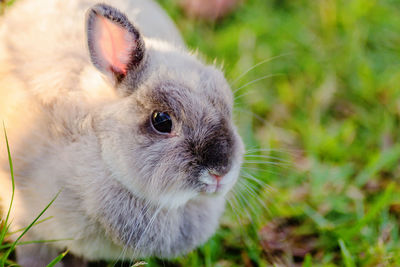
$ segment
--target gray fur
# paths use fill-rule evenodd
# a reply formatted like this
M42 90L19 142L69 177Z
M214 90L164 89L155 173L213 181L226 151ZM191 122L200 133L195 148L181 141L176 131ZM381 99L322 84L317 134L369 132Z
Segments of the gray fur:
M73 239L37 246L18 252L18 258L23 265L40 264L58 252L68 248L71 254L86 260L113 260L152 256L168 258L186 253L205 242L215 231L225 205L224 197L237 180L243 153L243 144L232 121L232 93L221 71L213 66L206 66L186 50L176 29L160 8L149 0L114 0L111 4L126 14L118 18L128 18L140 32L145 56L139 65L132 65L126 76L115 83L104 77L92 63L86 45L84 14L97 2L93 0L20 0L0 22L0 119L4 120L8 132L14 163L16 194L12 217L14 230L28 225L61 189L60 195L45 214L54 218L32 228L25 240L58 239ZM4 208L8 206L11 191L7 158L4 152L4 142L0 142L0 203ZM174 121L171 135L160 135L151 127L150 118L153 111L168 112ZM209 172L224 175L219 193L214 193L213 180Z

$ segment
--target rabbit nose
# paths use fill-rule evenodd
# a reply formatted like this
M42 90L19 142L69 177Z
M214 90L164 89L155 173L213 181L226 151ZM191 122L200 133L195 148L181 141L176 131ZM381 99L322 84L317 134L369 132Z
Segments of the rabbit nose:
M218 181L216 182L220 182L220 180L224 177L220 176L217 176L219 175L212 174L212 177L216 180Z
M223 175L215 172L210 171L209 173L211 176L212 177L219 183L222 179L223 177Z

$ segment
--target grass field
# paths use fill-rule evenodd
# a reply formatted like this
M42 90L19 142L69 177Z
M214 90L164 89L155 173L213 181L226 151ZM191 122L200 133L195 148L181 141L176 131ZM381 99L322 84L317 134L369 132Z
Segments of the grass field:
M216 23L196 21L186 18L174 0L159 0L176 22L189 46L202 54L207 62L223 64L227 76L235 93L236 120L248 151L243 169L243 174L217 234L200 249L173 261L146 259L150 266L267 266L275 264L281 266L400 266L400 19L400 2L396 0L309 0L248 0L231 15Z

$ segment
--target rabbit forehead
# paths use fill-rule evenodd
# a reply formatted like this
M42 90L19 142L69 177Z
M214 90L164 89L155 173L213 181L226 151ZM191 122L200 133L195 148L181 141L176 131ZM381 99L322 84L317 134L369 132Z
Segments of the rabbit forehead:
M204 65L196 56L180 50L165 43L153 40L147 40L148 48L148 56L146 62L147 82L145 82L147 89L162 89L166 88L172 92L174 86L181 91L181 96L187 93L185 97L188 100L195 97L196 102L207 99L214 103L218 103L222 108L230 109L233 104L233 94L222 72L217 67Z
M197 116L205 116L205 114L230 118L231 116L233 103L232 98L232 93L225 79L215 70L209 67L205 67L194 70L176 69L160 67L157 72L153 72L155 77L150 77L148 82L135 94L137 99L143 106L154 110L171 112L180 119L185 121Z
M182 120L190 120L190 118L198 116L213 115L217 116L217 115L226 117L230 115L231 108L230 104L224 99L223 95L220 95L212 88L205 86L201 88L194 88L186 85L180 82L169 81L165 81L151 89L149 96L151 102L156 107L163 108L172 112Z

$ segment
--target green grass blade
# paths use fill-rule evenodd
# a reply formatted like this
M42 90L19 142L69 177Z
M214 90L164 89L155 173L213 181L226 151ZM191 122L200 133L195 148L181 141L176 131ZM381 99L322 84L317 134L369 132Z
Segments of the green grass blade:
M52 267L56 264L62 260L69 251L70 250L68 250L64 252L59 255L48 264L47 267Z
M302 265L302 267L312 267L312 258L310 254L307 254L304 259L304 261Z
M304 213L308 216L317 224L320 229L332 229L333 227L332 223L330 222L326 219L320 214L312 208L309 205L305 204L304 209Z
M387 166L391 166L392 165L397 164L400 158L400 144L397 144L392 147L382 152L373 159L367 166L355 179L355 181L356 185L360 187L365 185L365 183L380 171Z
M19 242L18 245L36 244L41 243L47 243L63 241L70 240L74 240L70 238L66 238L68 239L63 239L45 240L39 240L33 241ZM2 245L0 247L0 250L6 249L11 247L12 245L12 243L8 244Z
M12 184L12 193L9 207L7 212L6 219L2 222L3 226L0 230L0 244L2 244L3 243L7 232L9 228L9 227L8 223L13 203L14 199L15 190L15 186L14 175L13 166L10 149L9 146L8 138L4 122L3 120L3 127L5 138L8 156L10 172ZM7 261L10 251L9 253L5 253L0 260L0 267L4 267L4 266Z
M360 220L357 223L354 227L350 228L345 228L338 231L339 235L344 238L347 239L352 237L361 231L362 227L363 227L375 219L383 209L389 205L393 197L395 188L395 183L392 182L392 183L388 185L385 191L378 198L375 202L370 208L367 214Z
M56 199L60 193L59 191L56 195L50 202L40 213L34 220L22 233L12 244L8 251L7 251L4 256L6 259L15 248L19 241L26 233L39 219L44 213L52 204Z
M7 231L6 236L9 236L17 233L20 232L24 231L27 228L22 228L20 229L19 229L15 231L11 232ZM53 218L53 216L50 216L46 218L35 223L33 226L37 225L46 221Z
M6 264L7 267L17 266L19 267L21 266L16 263L10 260L6 260L5 264Z
M10 171L12 184L12 192L10 204L6 217L5 221L3 222L5 226L7 226L11 210L14 199L15 187L14 177L13 166L10 150L9 145L8 138L4 122L3 123L3 127L5 138L7 148L9 164ZM3 242L8 229L8 227L4 227L1 229L0 236L0 243L2 243Z
M339 244L341 251L342 256L344 261L345 266L348 267L354 267L356 266L353 259L344 242L342 239L339 239Z

